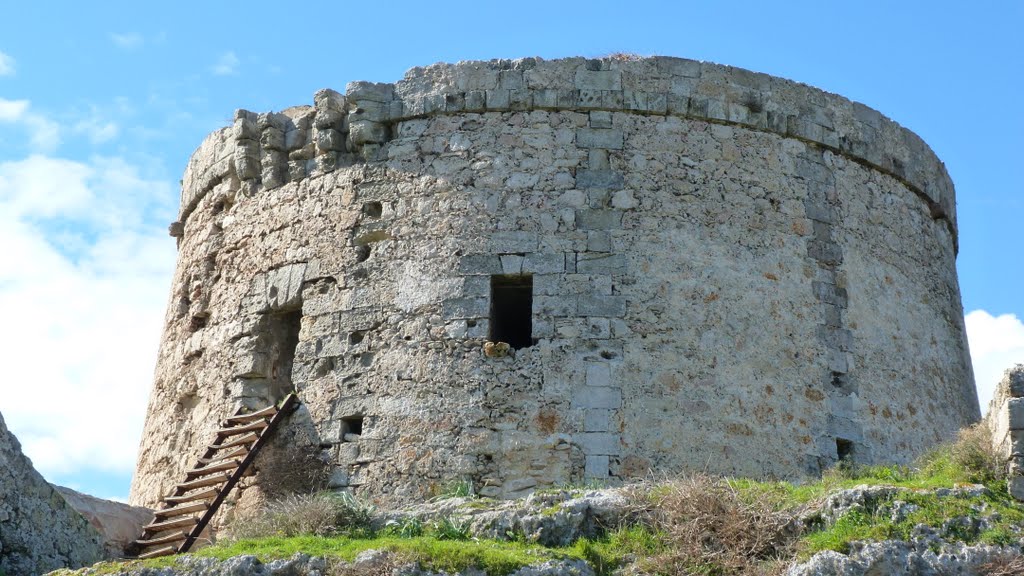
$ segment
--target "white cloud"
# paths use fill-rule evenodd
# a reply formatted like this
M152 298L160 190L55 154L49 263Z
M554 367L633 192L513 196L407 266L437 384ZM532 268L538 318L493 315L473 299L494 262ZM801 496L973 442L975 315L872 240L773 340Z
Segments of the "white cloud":
M110 37L114 44L123 49L133 49L139 47L144 44L144 39L142 35L133 32L121 34L115 33L110 34Z
M30 104L28 100L7 100L0 98L0 122L17 122L23 119Z
M230 75L237 74L240 62L234 51L228 51L221 55L218 61L211 69L215 75Z
M164 222L172 217L175 192L171 183L144 178L136 167L122 159L97 157L85 163L35 154L23 160L0 162L0 269L0 310L4 310L4 330L0 331L0 346L6 359L0 410L39 471L49 478L90 470L130 474L133 469L150 386L175 253L175 245L163 229Z
M90 141L94 145L103 143L111 140L118 136L120 129L117 123L104 117L99 110L94 107L88 116L76 122L73 127L74 132L80 134L84 134Z
M31 103L27 100L8 100L0 97L0 123L10 123L24 126L29 131L29 141L33 150L48 152L55 150L60 142L60 129L57 123L41 115L31 111Z
M975 310L965 316L965 320L975 378L982 410L986 411L996 386L1002 378L1004 371L1019 363L1024 363L1024 322L1013 314L1005 314L995 317L984 310Z
M15 60L10 56L0 51L0 76L14 75L15 71Z

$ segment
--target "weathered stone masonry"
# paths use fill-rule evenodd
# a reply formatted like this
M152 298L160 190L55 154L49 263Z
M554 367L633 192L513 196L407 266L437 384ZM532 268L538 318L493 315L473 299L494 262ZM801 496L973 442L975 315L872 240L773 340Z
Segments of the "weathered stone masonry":
M491 61L414 68L397 84L350 83L345 94L322 89L308 106L263 115L239 110L233 126L211 134L192 157L183 182L181 215L170 231L178 238L180 255L132 498L149 505L180 476L179 451L196 452L213 429L211 414L226 414L239 403L261 405L294 386L306 404L292 423L293 445L323 456L334 468L330 484L387 500L417 499L454 480L470 480L483 495L513 496L543 485L683 470L790 477L816 473L842 456L863 462L904 461L978 417L955 272L956 231L954 191L943 166L920 138L863 105L790 81L723 66L673 58ZM500 313L529 305L527 342L505 356L482 353ZM273 473L256 476L241 503L275 489ZM286 454L281 441L262 466Z

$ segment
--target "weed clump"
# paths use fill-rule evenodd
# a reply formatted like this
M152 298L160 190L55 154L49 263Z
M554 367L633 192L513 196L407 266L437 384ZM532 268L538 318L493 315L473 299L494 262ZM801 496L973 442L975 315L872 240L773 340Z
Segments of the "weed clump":
M363 502L348 493L322 493L287 496L271 502L253 517L236 521L230 531L233 537L239 539L270 537L289 537L307 535L326 536L340 534L362 535L371 533L376 510L374 506Z
M797 516L792 510L779 509L775 499L742 494L725 481L701 475L666 482L647 492L647 507L640 514L641 522L663 537L665 548L649 559L647 568L656 573L671 574L754 574L770 572L773 562L790 558L792 544L799 531Z

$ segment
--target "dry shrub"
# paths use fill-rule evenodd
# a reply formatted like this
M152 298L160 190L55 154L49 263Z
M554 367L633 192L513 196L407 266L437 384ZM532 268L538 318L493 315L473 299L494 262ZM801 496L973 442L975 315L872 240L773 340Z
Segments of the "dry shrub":
M234 538L285 537L304 535L329 535L344 532L370 531L376 509L346 493L315 493L317 494L292 495L273 501L253 517L237 520L232 524L230 532Z
M985 423L982 422L960 430L955 441L940 446L922 457L918 464L924 474L949 476L953 480L977 483L989 483L1006 479L1007 473L1006 460L993 445L991 433Z
M291 494L307 494L325 490L329 480L330 466L319 458L319 454L311 448L292 447L288 449L266 450L258 460L260 487L268 491L269 496L283 496Z
M980 567L981 573L990 576L1019 576L1024 574L1024 556L1017 554L1013 554L985 564Z
M729 575L772 574L780 572L792 554L791 548L799 532L798 524L792 512L776 510L774 503L758 495L742 497L726 481L698 475L661 484L648 492L648 505L642 516L651 528L665 535L668 545L665 552L650 560L652 572L668 574L700 574Z

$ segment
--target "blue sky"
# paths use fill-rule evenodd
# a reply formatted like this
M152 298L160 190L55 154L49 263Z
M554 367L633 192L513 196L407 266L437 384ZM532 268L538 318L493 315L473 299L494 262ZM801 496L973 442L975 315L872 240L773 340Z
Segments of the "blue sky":
M6 318L0 348L5 367L0 412L46 478L102 497L126 498L148 394L176 251L165 226L175 219L179 179L189 156L207 133L230 122L235 107L263 111L310 103L317 88L343 89L350 80L395 81L410 67L441 61L524 57L600 56L615 52L678 56L733 65L797 80L863 102L918 133L945 162L957 188L961 248L958 267L982 404L1003 369L1024 360L1024 301L1018 296L1024 277L1020 248L1024 206L1024 109L1021 105L1024 4L1013 2L717 2L419 2L296 4L249 2L8 2L0 19L0 244L0 309Z

